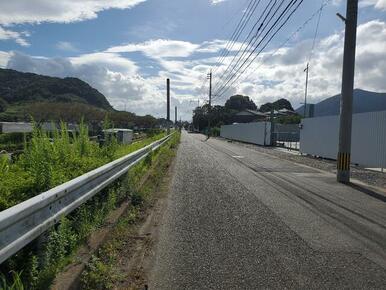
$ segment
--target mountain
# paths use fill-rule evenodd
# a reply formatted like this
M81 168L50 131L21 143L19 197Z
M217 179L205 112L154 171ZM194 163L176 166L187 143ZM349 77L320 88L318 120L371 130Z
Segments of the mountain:
M367 91L359 89L354 89L353 109L353 113L360 113L376 111L381 111L386 110L386 93L379 93ZM334 115L339 115L340 111L340 104L341 94L340 94L324 100L316 104L315 105L314 117ZM304 111L304 105L296 110L299 114L303 115Z
M111 111L113 109L107 100L105 96L98 91L79 79L67 77L63 79L54 77L50 77L31 73L24 73L8 69L0 69L0 112L4 111L4 107L29 103L43 102L66 103L80 103L92 106L101 109Z
M149 128L154 127L157 123L157 119L150 115L142 116L138 116L133 113L114 110L104 95L99 92L86 83L76 78L58 78L39 75L31 73L24 73L8 69L0 69L0 122L5 121L13 122L22 121L30 122L31 118L36 122L63 121L69 123L76 123L83 119L87 123L93 128L99 128L101 123L107 117L116 127L125 128L134 128L132 127Z

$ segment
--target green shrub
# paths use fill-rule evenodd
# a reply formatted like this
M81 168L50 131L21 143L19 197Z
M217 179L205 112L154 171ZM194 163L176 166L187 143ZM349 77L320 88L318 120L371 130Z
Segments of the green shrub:
M2 158L0 162L0 211L12 206L53 187L63 183L111 161L141 148L164 136L164 133L151 137L130 145L121 145L112 140L102 146L89 140L87 126L81 123L79 132L72 134L67 130L66 124L62 123L59 129L49 133L35 126L29 142L25 142L25 150L13 164ZM108 213L124 200L136 195L135 185L151 164L152 160L150 156L146 161L140 163L118 181L101 192L66 217L62 219L60 223L43 235L41 239L30 244L0 266L0 273L8 273L12 270L18 271L18 275L9 276L3 281L10 281L6 289L15 289L12 281L23 281L25 287L29 289L44 289L49 285L59 270L67 263L69 258L79 244L94 230L103 223ZM139 205L142 201L142 196L133 197Z
M23 290L25 289L21 278L21 273L16 273L18 272L11 271L12 275L11 279L7 279L3 274L0 274L0 289L3 290Z

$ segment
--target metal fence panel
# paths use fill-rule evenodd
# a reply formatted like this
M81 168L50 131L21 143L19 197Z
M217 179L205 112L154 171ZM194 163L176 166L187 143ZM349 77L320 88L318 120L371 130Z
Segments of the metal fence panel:
M274 135L275 141L286 142L299 142L300 136L300 132L299 125L297 124L281 124L275 123L274 128Z
M227 139L235 140L260 145L271 145L271 124L268 122L254 122L252 123L241 123L229 125L225 125L221 127L221 131L220 136Z
M0 212L0 264L14 254L41 234L59 221L61 217L66 215L84 203L92 197L124 174L133 166L146 157L150 152L155 150L170 139L171 134L141 149L121 158L96 169L70 181L56 187L10 208Z
M362 113L353 115L352 140L352 163L358 164L367 167L386 168L386 110L379 112ZM309 118L302 121L302 128L300 134L300 152L303 153L333 159L337 157L339 133L339 116L328 116L326 117Z

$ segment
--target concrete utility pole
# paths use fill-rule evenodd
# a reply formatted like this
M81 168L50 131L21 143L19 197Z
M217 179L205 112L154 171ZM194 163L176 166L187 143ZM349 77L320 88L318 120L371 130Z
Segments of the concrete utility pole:
M170 121L170 80L168 77L167 82L167 131L169 135L170 132L170 123L169 125Z
M207 74L207 79L209 79L209 103L208 120L208 139L210 136L211 120L210 116L211 112L212 94L212 69L208 75Z
M307 65L304 71L305 73L306 71L306 78L305 91L304 108L304 118L306 118L307 102L308 88L309 72L309 63L307 63Z
M211 109L212 95L212 69L208 75L209 83L209 106Z
M337 181L343 183L349 183L350 181L351 146L353 98L355 63L356 40L357 28L358 4L358 0L347 0L347 7L346 18L342 17L344 19L346 27L345 32L344 55L343 64L342 89L340 120L339 147L337 159Z

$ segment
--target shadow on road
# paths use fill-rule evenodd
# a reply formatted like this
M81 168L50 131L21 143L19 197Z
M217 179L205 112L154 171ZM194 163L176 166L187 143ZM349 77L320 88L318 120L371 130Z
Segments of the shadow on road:
M348 186L361 192L366 194L383 202L386 202L386 196L382 194L368 188L364 186L357 184L353 183L349 183Z

